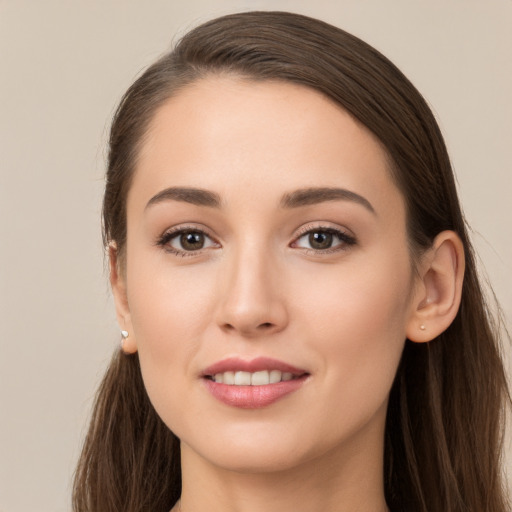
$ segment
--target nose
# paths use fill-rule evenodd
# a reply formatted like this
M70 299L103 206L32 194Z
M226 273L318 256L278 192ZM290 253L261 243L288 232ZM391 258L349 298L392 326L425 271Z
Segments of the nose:
M288 323L288 311L286 305L285 290L280 286L282 277L274 258L270 256L268 251L242 251L237 255L233 255L233 258L225 262L225 268L221 278L221 287L223 291L217 310L217 323L222 330L250 338L266 336L282 331Z

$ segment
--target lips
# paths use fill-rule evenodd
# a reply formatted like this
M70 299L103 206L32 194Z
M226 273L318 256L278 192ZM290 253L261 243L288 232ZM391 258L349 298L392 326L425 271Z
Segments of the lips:
M275 359L263 357L259 357L250 361L246 361L238 358L229 358L218 362L208 367L202 372L202 376L212 376L219 373L223 373L229 371L242 371L251 373L266 370L270 371L273 370L290 373L297 376L307 373L306 370L295 367L291 365Z
M300 388L310 374L306 371L278 360L267 358L259 358L247 361L237 358L227 358L205 369L201 375L206 388L217 399L230 406L246 409L254 409L268 406Z

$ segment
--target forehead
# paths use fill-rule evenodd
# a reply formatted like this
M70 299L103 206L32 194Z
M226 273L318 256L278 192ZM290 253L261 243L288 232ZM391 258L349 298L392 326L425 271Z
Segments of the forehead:
M234 77L223 76L203 79L184 88L160 107L151 122L139 155L132 188L138 190L138 196L150 197L160 190L170 186L188 186L211 189L228 197L236 188L240 194L248 190L266 197L297 188L317 186L335 187L341 186L386 202L392 196L401 203L401 196L392 181L389 170L387 153L374 135L337 104L317 91L303 86L279 81L255 81Z

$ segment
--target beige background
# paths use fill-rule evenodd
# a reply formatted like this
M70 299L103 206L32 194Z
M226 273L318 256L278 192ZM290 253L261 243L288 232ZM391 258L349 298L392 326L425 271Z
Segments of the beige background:
M92 401L93 393L119 336L103 269L100 229L100 210L106 131L117 100L141 69L166 49L176 35L209 18L236 10L261 9L292 10L322 18L358 35L390 57L420 89L434 109L442 126L458 177L459 189L468 219L474 229L474 240L511 325L512 303L511 137L512 133L512 0L289 0L195 0L141 1L89 0L0 0L0 497L0 512L69 511L70 481Z

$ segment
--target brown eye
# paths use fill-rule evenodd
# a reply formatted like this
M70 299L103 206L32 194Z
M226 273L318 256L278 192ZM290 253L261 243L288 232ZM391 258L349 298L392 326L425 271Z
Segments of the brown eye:
M190 229L180 229L166 233L158 240L158 244L170 252L181 256L192 255L196 252L198 253L204 249L219 247L219 244L204 232L200 230Z
M354 236L338 229L317 227L309 230L305 232L293 242L292 247L301 248L319 253L328 253L348 249L348 247L356 244L356 240Z
M331 232L321 231L318 231L309 233L308 240L311 248L318 250L327 249L331 247L333 242L333 235Z
M185 232L180 235L179 239L182 249L189 251L199 250L203 248L205 244L205 237L203 233L197 232Z

